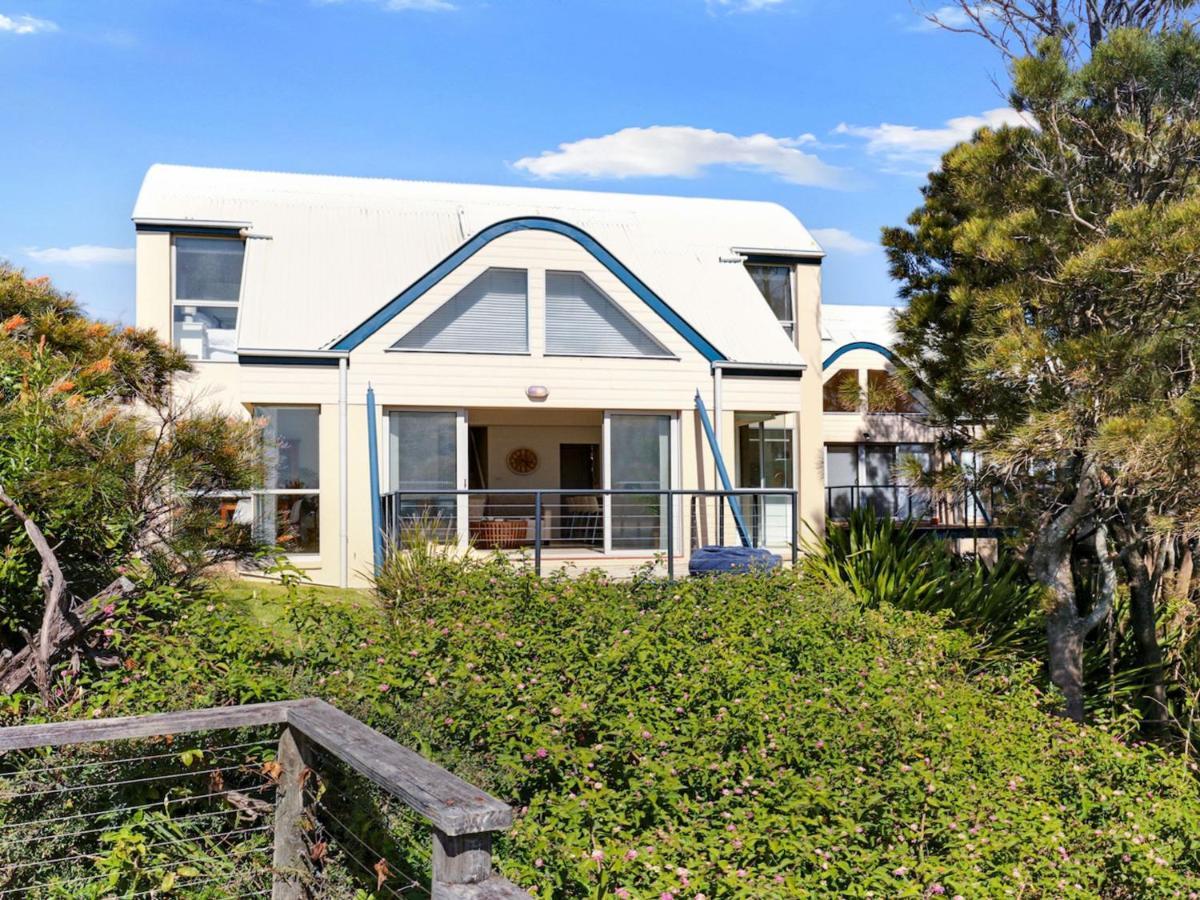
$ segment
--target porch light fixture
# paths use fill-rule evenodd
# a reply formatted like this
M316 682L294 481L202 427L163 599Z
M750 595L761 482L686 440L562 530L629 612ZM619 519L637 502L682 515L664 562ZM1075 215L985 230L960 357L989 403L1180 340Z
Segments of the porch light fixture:
M549 396L549 391L547 387L540 385L531 385L526 390L527 397L532 401L538 402L545 401Z

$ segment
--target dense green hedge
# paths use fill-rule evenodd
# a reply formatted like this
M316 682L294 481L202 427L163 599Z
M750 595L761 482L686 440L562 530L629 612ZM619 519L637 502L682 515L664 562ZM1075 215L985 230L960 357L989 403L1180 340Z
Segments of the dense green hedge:
M130 612L118 613L113 638L134 656L136 668L85 680L69 716L314 694L325 697L509 800L520 810L516 826L498 850L505 874L544 897L1005 896L1036 897L1186 897L1200 885L1200 790L1182 762L1150 748L1125 747L1103 730L1080 728L1047 715L1030 669L976 669L971 639L925 614L869 609L785 575L666 584L647 579L621 584L597 576L545 581L491 565L448 581L427 600L396 614L325 592L233 591L187 605L171 626L140 627ZM186 600L164 595L164 607Z

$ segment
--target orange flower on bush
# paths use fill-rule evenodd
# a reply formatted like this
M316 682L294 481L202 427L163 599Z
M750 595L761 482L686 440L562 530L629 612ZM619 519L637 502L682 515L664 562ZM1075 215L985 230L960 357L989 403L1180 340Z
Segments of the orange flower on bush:
M0 326L0 330L10 334L18 328L27 323L28 320L23 316L19 314L14 314L6 320Z
M58 383L53 390L56 393L66 393L74 390L76 386L75 382L69 379L67 379Z

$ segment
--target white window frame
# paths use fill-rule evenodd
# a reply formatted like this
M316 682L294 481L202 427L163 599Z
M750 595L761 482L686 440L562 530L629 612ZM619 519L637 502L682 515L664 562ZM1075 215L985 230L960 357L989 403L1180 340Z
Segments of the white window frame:
M259 489L243 492L252 500L252 529L260 518L260 498L280 496L315 496L318 500L318 520L317 524L318 542L318 549L316 553L306 551L285 553L289 559L309 563L319 562L321 556L322 516L321 509L321 488L312 489ZM320 480L320 469L323 461L321 451L321 406L313 404L275 403L254 403L249 405L252 417L257 419L259 410L265 408L284 409L311 409L317 411L318 471L318 480Z
M200 307L231 308L237 310L235 329L235 346L240 345L240 332L242 321L240 310L244 296L246 275L245 271L247 244L245 239L229 235L197 234L182 231L170 233L170 296L171 300L170 319L170 331L171 345L175 348L175 309L179 307ZM202 300L182 298L177 297L177 247L176 242L178 238L193 239L239 241L243 246L242 275L239 287L239 295L237 301L219 300ZM237 364L237 359L218 359L194 357L187 357L194 362L223 364Z

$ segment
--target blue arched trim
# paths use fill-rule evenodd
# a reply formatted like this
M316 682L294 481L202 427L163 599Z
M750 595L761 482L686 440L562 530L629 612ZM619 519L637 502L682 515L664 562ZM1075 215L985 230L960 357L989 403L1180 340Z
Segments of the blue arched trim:
M515 231L538 230L561 234L575 241L601 263L630 290L643 301L710 362L725 359L724 355L698 332L595 239L581 229L562 221L541 217L522 217L499 222L480 231L387 304L331 346L337 350L353 350L487 244L501 236Z
M888 348L875 342L865 341L856 341L841 346L825 359L822 366L823 370L827 369L842 356L852 351L859 350L868 350L877 352L894 364L899 364L899 358Z

